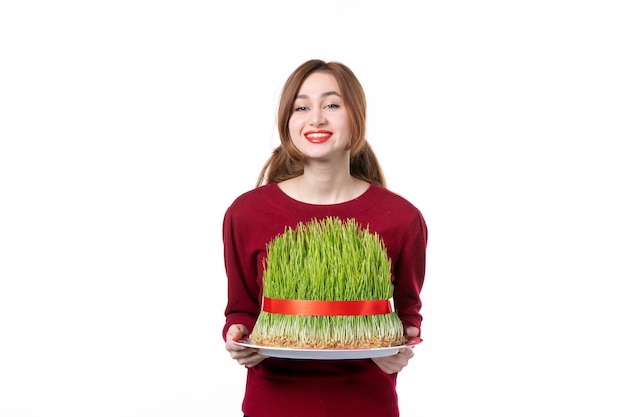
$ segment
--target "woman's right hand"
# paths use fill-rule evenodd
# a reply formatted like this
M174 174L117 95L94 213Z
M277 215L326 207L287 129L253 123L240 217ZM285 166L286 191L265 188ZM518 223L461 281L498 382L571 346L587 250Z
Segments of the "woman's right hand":
M258 349L245 347L234 343L233 341L237 341L242 339L250 333L244 325L238 324L234 324L230 326L226 335L226 350L230 353L231 357L237 361L241 365L243 365L248 368L256 366L259 363L267 357L258 353Z

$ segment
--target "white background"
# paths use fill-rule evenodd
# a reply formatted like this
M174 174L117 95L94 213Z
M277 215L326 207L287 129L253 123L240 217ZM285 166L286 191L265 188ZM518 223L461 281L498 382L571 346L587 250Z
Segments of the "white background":
M275 113L280 88L292 69L309 58L342 61L353 69L364 85L369 102L369 139L385 169L389 187L420 207L430 227L427 278L423 293L424 339L409 367L400 374L398 387L403 417L498 416L625 416L626 380L623 285L626 275L624 202L626 115L625 15L618 1L271 1L2 1L0 8L0 415L4 417L100 417L239 416L245 373L225 352L221 334L226 293L220 228L225 209L237 195L253 187L262 165L276 144Z

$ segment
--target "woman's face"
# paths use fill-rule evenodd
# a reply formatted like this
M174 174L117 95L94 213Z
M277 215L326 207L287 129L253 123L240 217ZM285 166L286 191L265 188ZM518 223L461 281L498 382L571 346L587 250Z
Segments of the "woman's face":
M317 159L327 159L337 155L345 155L351 140L351 135L348 116L338 84L334 76L325 72L317 72L308 76L304 81L296 97L289 122L289 131L291 139L298 150L308 158Z

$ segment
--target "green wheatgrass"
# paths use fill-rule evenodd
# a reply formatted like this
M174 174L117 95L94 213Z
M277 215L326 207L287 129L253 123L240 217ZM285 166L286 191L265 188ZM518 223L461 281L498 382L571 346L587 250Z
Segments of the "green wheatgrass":
M314 219L306 223L299 223L295 229L285 228L285 232L268 243L263 279L264 297L293 300L387 300L393 296L393 285L391 281L391 262L379 236L362 227L353 219L343 220L329 217L322 220ZM275 314L261 311L251 336L252 341L258 345L309 348L364 348L394 346L404 343L403 326L396 313L358 316L310 316Z

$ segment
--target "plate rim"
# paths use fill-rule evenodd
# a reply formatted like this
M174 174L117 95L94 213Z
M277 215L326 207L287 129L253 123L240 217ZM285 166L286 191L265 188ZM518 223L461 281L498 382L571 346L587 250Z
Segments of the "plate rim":
M291 359L365 359L377 357L390 356L396 353L402 348L413 348L423 341L420 337L410 338L405 344L395 346L368 348L340 349L293 348L272 346L265 346L253 344L249 338L245 338L232 341L237 345L249 348L258 349L263 356ZM389 356L384 354L389 352Z

